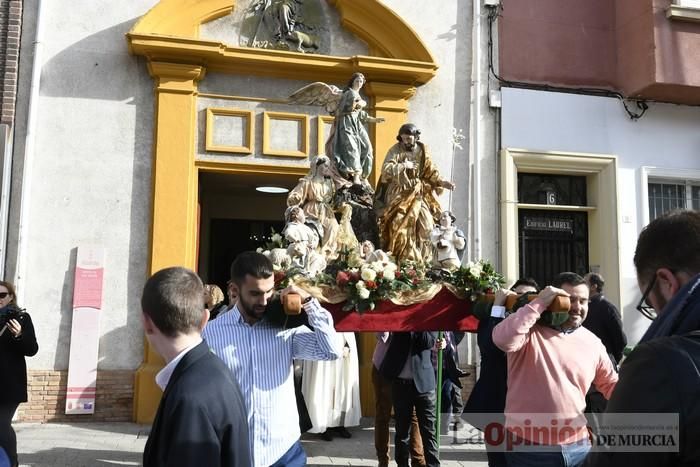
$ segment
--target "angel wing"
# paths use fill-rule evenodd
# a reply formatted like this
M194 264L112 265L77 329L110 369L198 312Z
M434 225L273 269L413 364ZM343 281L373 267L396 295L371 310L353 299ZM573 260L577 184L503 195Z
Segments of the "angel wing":
M299 89L290 95L287 101L291 104L314 105L321 105L325 107L327 112L331 115L335 115L337 109L342 95L342 90L334 85L329 85L323 82L314 82Z

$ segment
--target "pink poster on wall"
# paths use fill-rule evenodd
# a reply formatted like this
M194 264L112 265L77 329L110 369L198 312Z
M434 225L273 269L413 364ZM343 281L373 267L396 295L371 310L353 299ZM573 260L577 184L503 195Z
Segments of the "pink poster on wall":
M78 247L74 282L73 311L66 402L66 414L93 414L95 407L97 364L98 360L99 328L99 319L102 306L104 263L104 250L101 246L91 245Z

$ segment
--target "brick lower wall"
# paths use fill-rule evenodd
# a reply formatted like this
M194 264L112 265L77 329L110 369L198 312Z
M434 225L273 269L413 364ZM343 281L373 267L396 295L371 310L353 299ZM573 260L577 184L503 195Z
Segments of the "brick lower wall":
M18 420L28 422L67 422L132 421L134 387L134 370L97 371L97 392L95 404L95 413L91 415L65 415L66 401L67 371L53 371L31 370L28 373L28 402L20 405L18 412Z
M20 405L18 411L18 421L29 422L94 422L103 421L126 422L132 421L134 390L134 371L130 370L98 371L97 380L97 392L95 406L95 413L91 415L65 415L67 378L67 371L55 371L29 370L28 375L28 389L29 401ZM476 370L474 365L465 365L461 368L471 374L461 379L463 386L462 390L463 402L467 400L475 383Z

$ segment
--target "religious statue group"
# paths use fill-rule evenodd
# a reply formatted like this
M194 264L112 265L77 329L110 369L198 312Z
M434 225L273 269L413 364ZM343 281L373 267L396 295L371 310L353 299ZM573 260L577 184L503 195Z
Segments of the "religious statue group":
M288 245L285 251L271 252L271 259L279 267L297 267L311 277L323 271L329 263L344 255L354 256L363 261L419 262L438 269L451 270L459 268L466 241L463 232L454 225L456 219L452 213L441 208L438 198L444 190L453 190L455 185L441 176L425 144L420 141L420 130L410 122L398 128L397 142L388 150L381 169L381 174L375 192L368 181L373 163L373 148L364 123L383 123L383 119L370 116L366 110L367 103L360 94L366 78L360 73L354 73L345 90L320 82L312 83L293 93L288 100L291 104L322 105L335 119L325 146L326 154L312 158L308 175L301 179L287 197L286 225L282 233Z

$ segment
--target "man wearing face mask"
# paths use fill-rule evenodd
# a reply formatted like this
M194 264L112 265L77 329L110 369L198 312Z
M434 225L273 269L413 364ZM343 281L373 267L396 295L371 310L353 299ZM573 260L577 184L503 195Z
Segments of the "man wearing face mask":
M643 413L674 414L679 417L678 442L672 452L651 452L640 450L636 452L621 452L610 449L590 453L585 466L700 466L700 446L697 441L700 430L700 335L700 212L684 210L671 212L652 221L640 234L635 252L634 261L641 298L637 306L638 311L654 320L632 353L624 360L620 370L620 379L603 415L603 424L614 421L615 413Z
M429 263L433 255L433 246L430 240L430 234L442 211L437 198L444 189L453 190L455 186L452 182L442 179L425 145L419 141L420 131L414 124L408 123L401 126L397 137L398 143L389 149L382 167L380 180L375 194L374 209L379 219L381 248L386 251L391 251L398 262L410 260Z
M342 350L336 345L337 339L330 313L304 290L291 286L281 292L282 296L292 293L300 295L312 331L306 326L283 328L267 319L265 311L275 287L272 262L264 255L254 252L244 252L237 257L231 267L231 278L238 291L238 299L233 309L207 324L203 336L210 348L231 370L243 393L247 412L253 461L254 466L293 467L306 465L306 456L299 440L300 432L293 377L293 360L333 360L340 357Z
M576 273L566 272L558 275L551 285L542 290L535 300L523 306L496 326L493 331L493 343L507 354L508 376L508 389L506 399L506 434L513 449L506 449L506 459L509 466L529 465L550 466L580 466L590 448L584 413L586 393L592 384L608 399L619 379L600 339L582 326L588 311L589 290L583 278ZM571 303L567 321L559 325L539 318L558 295L568 296Z

